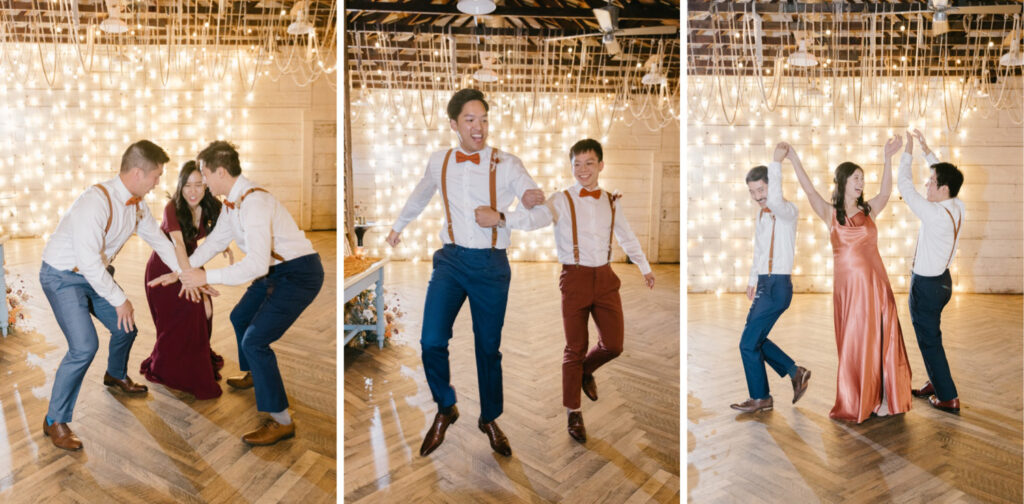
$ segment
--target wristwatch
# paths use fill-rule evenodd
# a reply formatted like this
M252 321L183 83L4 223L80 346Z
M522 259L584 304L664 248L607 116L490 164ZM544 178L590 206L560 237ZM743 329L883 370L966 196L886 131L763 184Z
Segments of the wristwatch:
M506 226L506 221L505 216L503 212L499 212L500 219L496 227L503 228Z

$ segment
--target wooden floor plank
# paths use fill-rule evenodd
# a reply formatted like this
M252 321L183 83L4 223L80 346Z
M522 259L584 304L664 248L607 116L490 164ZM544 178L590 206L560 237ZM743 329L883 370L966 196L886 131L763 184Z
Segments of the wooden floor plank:
M345 349L344 396L345 502L543 503L548 502L616 502L647 497L643 502L677 502L679 498L679 266L654 265L658 285L653 292L644 288L635 265L617 264L612 266L621 279L626 328L625 353L597 372L600 401L584 400L583 413L589 436L585 446L574 442L566 432L566 415L561 399L561 362L564 345L557 278L559 265L547 263L514 263L502 344L505 412L497 421L508 437L514 454L509 458L494 454L475 424L480 411L469 309L464 307L456 321L451 347L452 380L459 397L460 420L449 429L444 444L428 457L418 455L423 436L436 411L423 372L418 342L430 263L393 262L386 269L387 291L398 295L405 313L402 333L386 348ZM591 344L597 331L591 324Z
M102 386L109 334L97 323L101 347L86 375L71 425L86 447L72 454L55 448L41 432L55 371L68 346L39 287L38 277L43 239L22 239L6 242L7 284L27 290L29 321L0 343L0 403L4 420L0 425L0 476L0 497L1 502L253 502L261 498L287 500L291 494L302 494L302 503L337 501L336 434L336 232L307 233L325 263L325 282L322 291L282 339L274 345L297 427L296 438L270 447L247 447L239 438L258 424L253 390L234 391L221 380L224 395L213 400L195 400L192 395L147 382L151 392L144 398L125 397ZM139 366L153 348L155 333L144 292L144 270L151 251L137 236L128 241L115 262L115 277L133 303L139 332L129 358L129 375L140 382ZM228 315L247 287L217 286L222 295L214 300L212 347L225 358L224 376L238 375L237 346ZM217 257L211 267L227 265L226 259Z
M769 337L797 362L813 372L808 391L798 404L791 405L792 390L788 377L780 378L769 369L769 382L775 402L774 411L740 415L728 406L748 397L738 345L750 302L742 295L687 294L687 352L687 498L693 502L981 502L1018 503L1022 501L1022 354L1022 296L1014 295L957 294L943 312L943 342L962 403L959 417L931 408L924 399L914 399L911 412L893 417L869 419L860 425L828 419L836 392L836 355L831 294L797 294ZM906 294L896 296L915 387L928 380L910 321Z

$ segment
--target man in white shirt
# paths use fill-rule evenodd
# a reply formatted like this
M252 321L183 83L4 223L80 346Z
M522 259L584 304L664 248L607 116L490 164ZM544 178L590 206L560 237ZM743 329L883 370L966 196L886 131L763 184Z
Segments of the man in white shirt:
M619 197L599 188L599 176L604 167L602 146L594 139L583 139L570 148L569 157L576 184L547 198L544 206L553 222L559 262L563 265L559 280L565 342L562 369L563 404L567 409L568 434L579 443L586 443L586 433L581 410L581 389L592 402L599 399L594 375L595 370L622 354L624 335L624 320L619 290L621 282L610 266L613 234L632 262L637 265L646 285L653 290L655 277L640 245L617 201ZM592 315L598 331L598 342L588 351L588 325Z
M259 428L244 435L241 440L250 445L269 445L294 436L295 425L288 411L288 402L283 382L271 344L279 339L314 299L322 287L324 274L320 257L285 207L272 195L242 175L238 152L229 142L215 141L198 154L198 160L204 181L213 195L226 197L216 226L190 256L190 264L197 269L184 272L181 276L183 287L190 288L211 284L236 285L252 282L229 316L236 334L240 367L244 376L228 379L226 383L237 389L255 388L257 410L270 415ZM246 254L242 260L224 268L205 271L199 268L228 246L232 240ZM150 283L170 284L174 280L161 277Z
M132 304L114 280L112 262L125 242L136 233L152 247L171 270L180 271L172 244L162 232L142 199L158 182L169 159L164 150L150 141L143 140L133 144L123 153L119 176L89 188L77 198L62 218L43 249L40 283L58 323L68 342L68 351L57 369L43 431L59 449L77 450L82 447L81 441L68 427L84 376L98 349L98 337L90 315L96 317L110 332L109 352L104 384L131 395L145 395L148 389L127 376L127 360L137 332Z
M422 358L427 381L438 410L420 449L421 456L426 456L442 444L447 427L457 420L456 394L451 384L448 344L456 316L468 297L472 315L481 409L477 427L488 436L492 449L505 456L512 455L508 440L494 420L504 411L500 345L511 274L505 250L510 244L510 229L534 229L541 226L535 221L543 216L539 209L506 211L516 197L520 197L523 208L529 209L543 202L543 194L526 171L519 158L486 145L489 107L480 90L464 89L454 94L447 106L451 129L456 132L460 143L458 148L438 151L431 154L423 177L410 196L387 238L392 248L399 244L401 231L420 214L436 192L440 191L445 211L445 225L439 233L443 246L433 254L433 270L426 296L421 340Z
M744 412L767 411L773 409L773 400L770 394L764 362L768 363L780 376L790 375L794 393L792 403L798 402L806 390L811 372L796 363L767 337L769 332L781 315L790 305L792 298L791 274L793 266L798 211L796 205L783 199L781 172L781 161L788 157L792 159L796 154L789 144L783 142L778 144L774 152L773 161L768 167L759 166L749 170L746 180L751 197L760 207L755 233L755 250L747 290L748 299L753 300L739 344L749 395L745 402L730 405L734 409Z
M906 149L900 160L897 183L901 196L913 212L921 221L912 269L909 303L912 321L929 380L921 389L912 389L912 395L927 398L934 408L957 414L960 409L958 394L952 378L942 342L940 326L942 310L951 299L952 285L949 267L955 254L965 213L965 205L957 196L964 180L963 175L955 165L941 162L928 147L922 133L915 129L912 135L908 132ZM918 193L914 186L911 164L914 138L918 140L931 170L925 197Z

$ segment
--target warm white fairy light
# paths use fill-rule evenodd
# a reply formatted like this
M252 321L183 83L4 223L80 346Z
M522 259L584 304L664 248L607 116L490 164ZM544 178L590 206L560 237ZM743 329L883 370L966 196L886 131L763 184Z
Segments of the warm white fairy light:
M833 170L841 161L852 160L865 168L867 195L873 195L879 188L882 163L882 147L888 136L920 128L938 157L959 165L967 173L972 163L983 164L987 158L965 160L964 155L985 156L964 147L977 142L975 129L993 127L977 117L992 117L984 102L955 131L948 130L941 114L942 103L941 88L933 85L927 110L910 112L904 103L898 116L870 113L865 106L861 124L849 117L837 122L823 106L786 111L793 106L785 102L774 111L744 107L728 122L714 109L704 116L688 115L686 172L697 171L689 176L689 217L687 221L688 290L698 292L744 292L752 258L753 225L757 207L751 200L742 179L751 166L770 163L775 144L782 139L795 145L815 186L828 198L831 194ZM832 256L827 227L814 215L788 161L783 163L784 194L800 208L793 282L797 291L832 291ZM879 249L895 290L905 292L919 221L900 199L895 181L901 150L892 158L894 187L888 206L877 220L879 231ZM973 261L971 245L962 246L951 268L957 293L974 288L973 278L961 275L962 260ZM914 145L914 174L917 188L922 191L929 174L918 146ZM962 192L969 204L982 196L969 177ZM843 83L838 89L841 95L859 91L852 90ZM701 77L691 77L690 90L697 88ZM884 87L890 92L901 83ZM724 89L733 85L727 78ZM728 128L729 134L716 135Z

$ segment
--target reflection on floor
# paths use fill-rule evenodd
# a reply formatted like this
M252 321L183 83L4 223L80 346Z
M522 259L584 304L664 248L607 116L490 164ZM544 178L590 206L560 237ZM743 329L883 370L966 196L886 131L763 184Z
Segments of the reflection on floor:
M597 372L599 402L584 399L583 412L589 438L585 446L574 442L566 431L566 413L561 404L561 358L564 345L557 280L559 265L547 263L515 263L502 342L505 413L497 421L510 440L513 453L509 459L494 453L475 423L480 411L469 308L462 308L450 346L453 382L458 394L461 419L449 429L444 444L428 457L420 457L418 451L424 434L436 411L423 373L418 344L423 302L430 273L430 263L396 262L385 271L387 290L399 294L405 314L398 342L381 349L345 349L345 480L345 502L677 502L679 498L679 266L654 266L658 284L653 292L644 288L636 266L615 263L614 267L621 280L627 336L623 355ZM591 343L597 333L591 324Z
M26 325L0 341L0 403L4 415L0 427L0 502L254 502L262 498L274 503L283 498L309 503L337 501L336 457L336 232L307 234L324 259L326 278L322 292L286 335L274 345L297 426L296 438L270 447L248 448L239 438L258 424L252 390L234 391L221 381L224 394L218 399L197 401L190 395L147 382L139 374L139 364L152 351L155 333L145 298L143 282L145 265L151 251L138 237L129 240L115 262L116 278L134 305L139 332L129 359L129 376L150 386L148 397L133 399L102 386L109 335L97 322L100 348L85 378L70 426L84 443L83 451L69 452L55 448L41 431L56 368L68 347L37 281L43 240L13 240L5 244L9 284L24 284L29 294ZM213 348L225 358L224 376L238 375L237 347L228 314L246 287L218 287L222 295L214 300ZM219 256L213 266L228 264Z
M792 389L788 378L780 378L769 369L769 383L775 400L774 411L740 415L728 406L748 397L738 345L750 301L743 295L688 294L687 495L692 502L1022 502L1022 296L956 294L944 311L942 324L944 344L961 401L959 417L931 408L924 399L914 399L911 412L893 417L868 419L860 425L828 419L836 395L836 352L831 294L798 294L769 337L801 365L813 370L807 394L795 405L791 405ZM895 296L915 386L920 387L927 379L904 295Z

